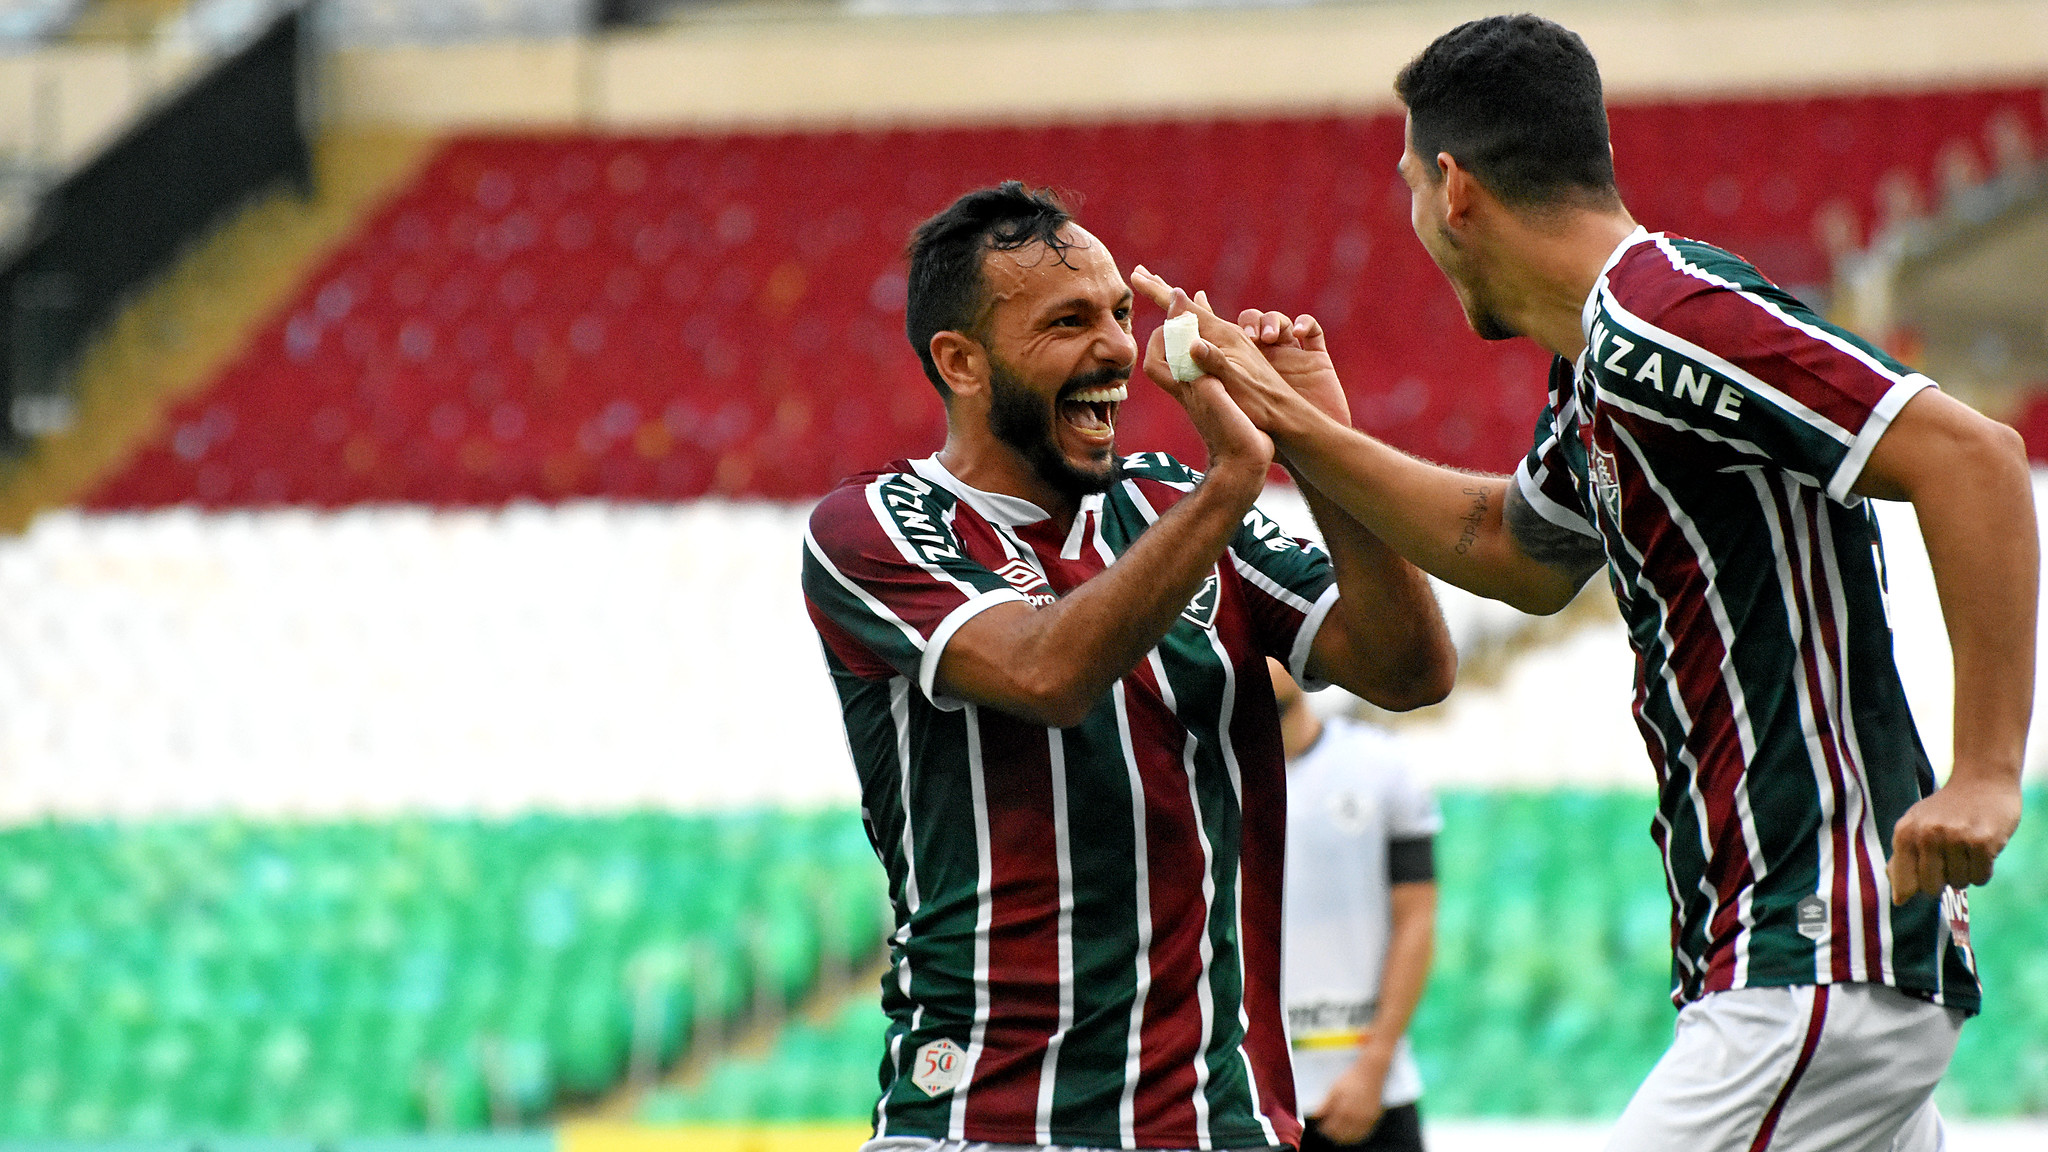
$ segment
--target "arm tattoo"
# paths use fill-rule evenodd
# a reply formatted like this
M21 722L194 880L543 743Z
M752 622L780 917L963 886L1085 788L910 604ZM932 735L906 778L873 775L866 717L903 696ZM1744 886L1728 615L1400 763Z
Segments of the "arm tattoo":
M1457 555L1465 555L1476 541L1480 527L1484 523L1488 502L1488 492L1483 488L1469 487L1462 490L1464 495L1471 497L1471 503L1466 513L1460 517L1461 527L1459 537L1452 549Z
M1553 524L1534 509L1520 490L1519 484L1511 479L1506 486L1504 520L1514 542L1531 559L1569 575L1575 586L1581 584L1607 562L1600 540Z

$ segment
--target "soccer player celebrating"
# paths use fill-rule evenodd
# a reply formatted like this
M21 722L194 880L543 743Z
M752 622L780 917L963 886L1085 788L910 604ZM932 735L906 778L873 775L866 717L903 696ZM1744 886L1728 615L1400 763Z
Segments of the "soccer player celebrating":
M1469 22L1442 36L1402 70L1395 87L1409 112L1400 172L1412 191L1413 225L1483 338L1528 337L1556 354L1533 448L1513 477L1479 477L1418 462L1352 429L1313 319L1247 311L1238 320L1269 355L1250 357L1222 338L1235 327L1204 312L1196 353L1300 475L1400 553L1448 581L1537 612L1556 611L1595 570L1606 569L1639 660L1633 706L1660 784L1654 828L1673 905L1675 1041L1622 1115L1608 1147L1629 1152L1813 1149L1930 1152L1942 1143L1931 1091L1948 1064L1963 1018L1979 1008L1963 888L1986 881L2020 814L2019 775L2032 698L2038 555L2027 463L2017 435L1950 398L1870 344L1822 320L1739 258L1705 244L1638 228L1617 195L1597 68L1578 36L1532 15ZM1953 648L1956 710L1953 775L1937 791L1894 667L1880 546L1866 497L1911 500L1924 534ZM1155 277L1133 278L1155 300L1184 300Z
M1213 378L1165 384L1206 440L1206 477L1157 452L1118 459L1114 426L1138 352L1131 332L1132 295L1109 253L1051 197L1013 182L968 194L918 228L909 246L908 334L947 410L947 443L936 455L847 480L814 509L805 543L803 586L842 705L871 840L887 871L897 919L882 1000L890 1019L872 1147L920 1149L945 1141L1096 1147L1276 1148L1299 1140L1278 988L1285 766L1266 657L1395 709L1432 702L1448 692L1456 658L1424 577L1323 502L1328 553L1286 536L1254 509L1273 450ZM1239 354L1257 356L1249 339L1232 329Z

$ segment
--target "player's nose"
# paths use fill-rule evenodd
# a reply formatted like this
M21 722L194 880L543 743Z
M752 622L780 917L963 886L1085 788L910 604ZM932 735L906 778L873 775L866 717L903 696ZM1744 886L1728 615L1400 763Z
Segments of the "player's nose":
M1112 317L1098 325L1097 356L1104 362L1122 368L1129 368L1137 363L1138 347L1133 333Z

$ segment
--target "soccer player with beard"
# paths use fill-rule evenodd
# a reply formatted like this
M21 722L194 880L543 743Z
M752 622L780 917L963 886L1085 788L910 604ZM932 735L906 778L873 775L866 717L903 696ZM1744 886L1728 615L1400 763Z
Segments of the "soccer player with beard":
M897 921L882 1002L890 1018L870 1152L974 1143L1095 1148L1279 1148L1300 1139L1278 989L1285 767L1267 655L1312 685L1334 681L1389 709L1432 703L1448 692L1456 657L1424 577L1311 491L1330 552L1288 537L1254 508L1273 449L1211 378L1166 386L1206 441L1206 476L1157 452L1117 458L1114 425L1138 351L1131 329L1132 294L1108 252L1049 195L1013 182L968 194L918 228L909 246L908 334L947 410L947 442L936 455L849 479L816 506L805 541L803 587L840 698L871 840L887 872ZM1245 356L1257 354L1235 330L1215 334Z

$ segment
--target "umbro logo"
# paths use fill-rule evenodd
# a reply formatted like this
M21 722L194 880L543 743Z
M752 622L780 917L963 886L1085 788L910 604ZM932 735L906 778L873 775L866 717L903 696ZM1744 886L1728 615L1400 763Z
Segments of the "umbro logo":
M996 574L1015 587L1025 589L1041 581L1040 576L1034 568L1020 557L1009 561L995 570Z
M1014 558L993 571L1008 583L1025 594L1027 600L1037 607L1045 607L1055 602L1056 596L1035 568L1022 558Z

